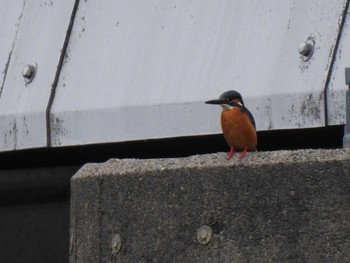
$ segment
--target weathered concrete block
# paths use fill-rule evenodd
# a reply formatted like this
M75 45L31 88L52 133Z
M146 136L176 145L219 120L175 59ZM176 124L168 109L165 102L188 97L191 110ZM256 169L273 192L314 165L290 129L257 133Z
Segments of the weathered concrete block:
M102 164L87 164L72 178L71 213L71 241L70 262L289 262L350 262L350 150L308 150L250 153L241 161L237 156L226 162L224 153L187 157L189 158L148 160L111 160ZM199 244L195 232L203 225L209 225L213 231L213 235L207 244ZM118 253L112 253L112 237L117 234L121 237L121 247Z

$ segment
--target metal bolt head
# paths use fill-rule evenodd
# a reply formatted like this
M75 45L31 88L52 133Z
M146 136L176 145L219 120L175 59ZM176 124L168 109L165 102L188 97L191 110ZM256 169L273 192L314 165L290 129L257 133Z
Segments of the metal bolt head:
M305 41L300 43L298 50L299 54L300 54L303 61L306 61L310 59L313 54L315 43L315 41L310 37Z
M212 238L213 232L212 228L207 225L203 225L198 229L196 235L198 243L202 244L206 244L209 243L210 239Z
M22 75L27 83L31 82L34 78L36 74L37 69L37 65L36 63L32 63L24 66L22 71Z
M118 254L121 248L122 241L121 240L121 236L119 234L115 234L112 238L111 246L112 250L113 255L114 254Z
M305 41L303 42L299 45L298 51L299 53L300 54L304 56L308 56L309 52L310 54L311 48L310 44Z

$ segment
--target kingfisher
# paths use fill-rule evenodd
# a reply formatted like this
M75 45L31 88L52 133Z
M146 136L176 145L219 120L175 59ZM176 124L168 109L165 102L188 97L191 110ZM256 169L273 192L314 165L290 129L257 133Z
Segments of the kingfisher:
M224 137L227 143L230 147L230 151L226 158L228 160L232 157L236 149L241 151L240 160L245 156L247 151L255 151L257 144L257 137L256 130L255 121L251 113L244 105L242 97L240 93L234 90L230 90L223 93L218 99L211 100L204 102L207 104L212 104L221 105L222 109L221 118L221 125Z

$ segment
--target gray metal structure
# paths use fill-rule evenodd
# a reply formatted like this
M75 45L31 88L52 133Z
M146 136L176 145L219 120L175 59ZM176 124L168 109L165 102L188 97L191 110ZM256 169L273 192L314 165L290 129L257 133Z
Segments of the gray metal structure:
M346 122L344 131L343 146L346 148L350 148L350 68L346 68L345 71L345 79L346 84L348 87L348 89L346 93Z
M218 118L219 110L206 105L202 102L217 96L227 89L239 89L256 120L258 130L265 130L320 127L345 123L345 95L347 88L344 84L344 70L350 58L349 15L347 0L319 1L315 0L299 1L231 1L226 0L208 1L72 1L24 1L3 0L0 5L1 36L0 53L0 152L46 147L57 147L220 133Z

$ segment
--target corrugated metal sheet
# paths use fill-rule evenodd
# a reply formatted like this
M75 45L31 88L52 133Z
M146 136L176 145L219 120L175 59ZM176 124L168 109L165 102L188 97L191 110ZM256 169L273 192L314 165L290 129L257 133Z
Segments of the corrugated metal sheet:
M199 1L158 1L125 0L80 1L52 106L50 110L49 139L53 147L134 140L220 133L219 119L220 109L206 105L204 101L218 97L224 90L235 89L241 92L248 107L255 117L258 130L317 127L345 123L345 89L343 67L350 58L350 54L346 50L348 23L341 27L347 0L321 1L314 0L300 1L241 1L237 0ZM3 86L3 93L0 100L1 135L5 134L0 143L1 150L38 147L46 146L46 124L45 113L58 60L69 21L73 3L52 3L40 9L38 5L27 1L23 11L18 6L15 13L24 13L20 21L32 20L18 26L18 35L15 41L7 43L0 65L6 65L8 50L13 50ZM33 61L38 63L38 75L32 83L25 85L20 73L24 64ZM315 41L314 55L305 62L298 52L298 46L309 38ZM343 29L336 60L333 60L341 30ZM16 23L8 17L4 17L8 24ZM325 104L325 88L330 90ZM41 35L37 36L38 28L42 28Z
M70 18L74 1L9 1L1 1L0 8L1 12L0 21L1 25L7 25L0 27L0 34L5 35L4 42L1 42L0 54L3 80L2 81L0 103L0 147L1 151L47 146L47 136L46 111L57 67ZM23 66L34 62L38 65L37 73L32 82L28 84L22 76Z
M340 38L338 49L335 58L334 65L331 72L330 78L330 82L328 88L328 96L327 100L328 110L327 112L328 116L328 124L331 125L344 124L346 118L345 114L346 110L346 102L345 98L347 87L345 83L345 77L344 72L346 67L350 67L350 26L350 10L347 10L346 17L341 33Z

